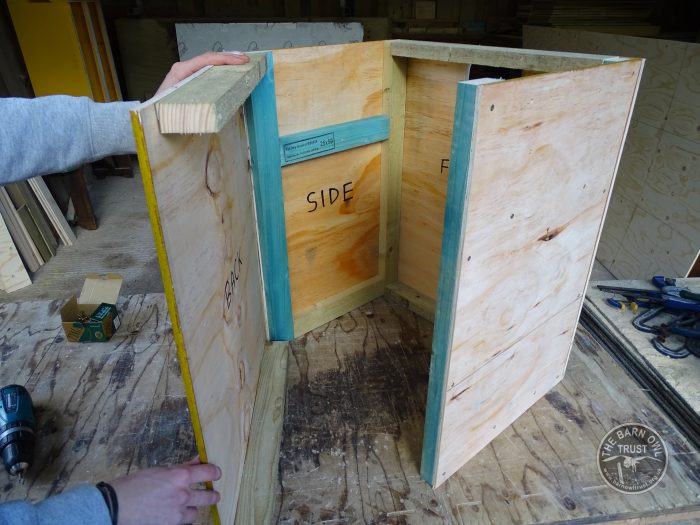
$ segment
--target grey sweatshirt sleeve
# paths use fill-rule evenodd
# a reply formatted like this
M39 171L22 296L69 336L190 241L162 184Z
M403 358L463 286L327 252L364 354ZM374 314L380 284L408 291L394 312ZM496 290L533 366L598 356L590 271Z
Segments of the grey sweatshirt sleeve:
M62 95L28 98L0 98L0 185L39 175L66 171L85 163L100 159L110 155L134 153L135 149L129 111L140 102L97 103L86 97L74 97Z
M61 494L50 497L34 505L25 501L18 500L0 504L0 525L111 525L110 515L102 495L95 486L84 484L75 487Z

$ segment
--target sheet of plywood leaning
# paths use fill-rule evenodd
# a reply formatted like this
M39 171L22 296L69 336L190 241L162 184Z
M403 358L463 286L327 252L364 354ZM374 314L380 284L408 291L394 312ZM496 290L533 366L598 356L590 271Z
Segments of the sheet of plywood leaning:
M242 111L239 106L264 72L264 57L258 57L247 66L230 66L208 70L162 97L143 104L132 115L144 185L183 377L201 460L214 462L221 467L223 475L214 485L222 494L217 513L222 523L233 523L235 514L259 371L266 335L257 229L247 148L248 142ZM224 111L217 109L216 101L223 101Z
M438 486L562 379L636 92L643 61L633 60L603 66L502 81L467 81L458 85L443 238L422 465L423 477Z
M619 279L641 279L656 274L685 276L698 256L700 248L700 179L697 175L700 167L700 44L566 29L525 26L524 31L524 44L531 48L643 57L647 59L607 219L603 231L597 256L601 263Z

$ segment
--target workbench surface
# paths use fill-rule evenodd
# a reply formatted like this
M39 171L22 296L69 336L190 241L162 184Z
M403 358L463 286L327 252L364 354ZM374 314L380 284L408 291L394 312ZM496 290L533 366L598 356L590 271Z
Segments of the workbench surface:
M700 456L640 389L585 330L579 329L565 379L436 491L418 477L432 325L396 303L380 298L290 343L284 423L277 482L270 489L276 522L284 524L305 523L432 524L573 522L687 520L700 518ZM6 477L1 489L2 501L17 498L40 499L82 481L106 480L139 468L188 460L196 451L163 295L132 295L120 303L123 325L110 342L101 344L66 343L58 314L61 300L0 305L0 384L25 383L34 400L39 428L36 460L24 487ZM633 496L620 494L603 483L594 458L601 438L622 422L641 422L661 432L671 458L663 481L648 493Z

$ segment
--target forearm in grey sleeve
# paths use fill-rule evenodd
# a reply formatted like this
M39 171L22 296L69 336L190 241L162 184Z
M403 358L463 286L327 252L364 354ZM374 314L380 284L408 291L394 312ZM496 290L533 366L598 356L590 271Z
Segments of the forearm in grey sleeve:
M0 98L0 185L38 175L67 171L87 162L93 161L112 155L134 153L135 149L129 111L140 102L96 103L86 97L75 97L56 95L31 99L17 98Z
M95 486L84 484L75 487L61 494L50 497L34 505L25 501L18 500L0 504L0 525L111 525L111 518L102 494Z

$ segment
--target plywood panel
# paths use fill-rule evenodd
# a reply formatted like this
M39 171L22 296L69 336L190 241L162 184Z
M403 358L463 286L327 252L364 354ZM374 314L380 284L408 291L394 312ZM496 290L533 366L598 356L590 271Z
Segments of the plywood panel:
M687 218L700 215L700 201L697 197L697 178L690 175L691 166L700 151L700 110L697 101L700 96L700 44L549 28L525 27L524 42L527 47L583 52L595 52L647 58L633 117L632 126L626 143L615 190L623 198L614 200L602 235L600 259L616 277L626 279L647 278L654 273L683 276L693 263L700 246L700 223ZM625 224L616 223L613 219L625 215ZM614 258L606 247L617 247ZM633 206L634 221L629 214L629 203ZM671 153L673 143L678 155Z
M680 73L675 88L674 96L668 116L668 121L665 129L674 134L700 144L700 104L696 101L700 100L700 44L687 44L685 54L682 60Z
M422 472L426 478L439 485L562 378L575 327L641 72L641 61L633 60L602 67L545 76L540 75L486 85L460 84L450 180L432 362Z
M293 316L298 317L317 303L378 275L379 227L380 144L373 144L344 152L289 166L283 169L283 181Z
M0 216L0 290L10 292L20 289L31 284L31 281L26 271L19 254L13 242L2 216Z
M381 294L385 269L380 260L380 205L382 181L390 172L386 169L382 172L382 146L378 143L285 166L282 173L294 331L297 336ZM384 60L388 58L384 42L369 42L348 46L322 46L313 48L283 49L272 52L279 137L386 114L391 97L385 94Z
M399 252L399 281L411 287L432 299L436 298L445 203L457 84L468 77L468 65L411 59L407 67L403 170L401 190L401 212Z
M698 238L687 238L670 223L662 221L640 206L636 206L630 224L615 256L613 267L616 272L628 275L650 276L655 275L684 275L688 269L684 262L680 262L672 258L672 254L697 252Z
M351 45L341 45L275 50L273 54L279 129L280 136L382 114L382 89L384 49L384 42L368 42Z
M247 157L247 142L242 113L238 112L218 134L162 136L159 132L155 106L152 101L136 109L134 120L140 162L166 293L200 456L219 465L224 475L213 486L223 494L218 509L222 523L233 523L266 331L252 186Z

